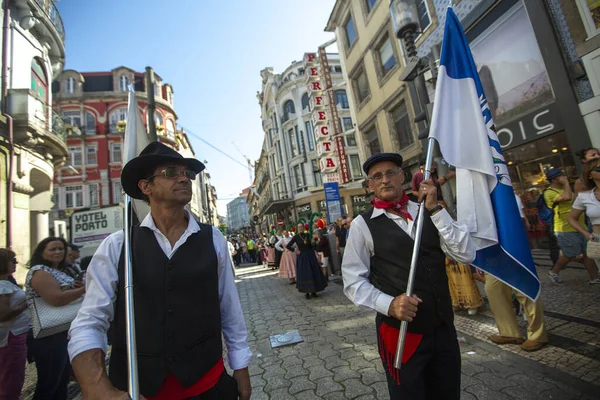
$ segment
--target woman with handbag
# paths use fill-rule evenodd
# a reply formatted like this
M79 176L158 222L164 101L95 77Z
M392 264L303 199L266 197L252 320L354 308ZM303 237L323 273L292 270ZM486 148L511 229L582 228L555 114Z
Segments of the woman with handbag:
M579 192L573 204L568 217L569 224L584 236L588 241L586 248L586 254L590 259L594 259L598 267L600 264L600 158L589 162L583 165L581 179L585 185L589 190ZM591 221L593 230L591 234L578 220L578 219L584 211ZM597 271L595 271L596 279L591 272L589 284L600 284Z
M8 249L0 249L0 400L18 400L24 383L27 351L26 338L31 322L31 318L27 306L25 292L12 282L8 280L8 276L15 272L17 261L15 253Z
M66 265L66 255L67 243L63 238L49 237L40 242L34 250L30 263L31 267L26 279L26 293L29 306L32 312L33 325L48 328L40 321L45 320L43 313L50 309L47 305L51 306L55 313L59 313L63 306L62 313L69 313L68 319L74 319L76 315L76 310L65 307L82 296L85 292L85 288L81 282L76 280L63 271ZM48 399L58 400L67 399L67 392L71 369L67 348L68 336L68 325L57 333L45 336L43 331L34 332L30 330L27 338L28 354L36 364L38 380L33 400Z

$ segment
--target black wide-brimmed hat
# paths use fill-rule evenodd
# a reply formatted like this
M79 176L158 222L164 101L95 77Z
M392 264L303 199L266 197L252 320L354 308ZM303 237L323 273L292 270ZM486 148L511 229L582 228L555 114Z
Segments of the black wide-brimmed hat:
M197 173L205 169L205 165L195 158L185 158L175 150L159 142L152 142L142 150L139 156L132 159L123 167L121 175L121 184L124 191L131 197L137 199L143 199L143 194L137 185L139 181L148 177L155 168L161 165L171 163L176 163L184 165L189 169Z
M403 160L402 156L397 153L379 153L373 155L367 159L363 165L363 169L367 176L370 168L377 163L385 161L389 161L393 162L400 167L402 166Z

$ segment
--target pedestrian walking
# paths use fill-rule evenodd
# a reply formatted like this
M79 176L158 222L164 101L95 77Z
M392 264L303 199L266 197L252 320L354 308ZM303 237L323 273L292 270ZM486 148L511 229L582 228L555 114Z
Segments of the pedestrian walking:
M600 284L598 277L598 269L594 261L587 257L586 250L586 238L569 223L569 215L571 211L573 199L573 194L568 180L564 173L560 169L554 168L546 171L546 176L552 190L545 190L544 197L547 207L554 210L554 231L560 248L562 253L559 257L558 261L548 273L552 282L558 284L562 283L562 278L559 274L561 269L565 268L567 264L583 253L583 262L587 269L589 278L589 284ZM584 221L583 212L579 214L579 222L583 227Z
M430 180L420 182L418 201L424 200L423 231L414 284L414 296L405 296L414 243L414 221L418 213L419 204L410 201L403 189L405 178L402 168L402 155L394 153L380 153L370 157L363 165L370 190L374 192L373 207L353 220L351 234L348 239L342 266L344 293L355 304L368 307L377 311L376 323L379 351L385 372L391 399L421 399L460 400L460 356L445 265L446 255L463 264L470 264L475 258L475 245L466 229L452 219L446 210L439 206L436 185ZM409 321L401 369L397 370L392 366L399 335L400 322Z
M77 281L71 276L64 272L67 262L67 243L63 238L55 237L47 237L36 246L29 263L31 267L27 275L25 285L28 303L33 303L35 298L41 298L45 303L57 307L64 306L80 298L85 292L85 287L81 281ZM33 330L29 329L27 339L28 356L36 363L37 381L33 399L50 399L63 400L67 399L68 385L72 370L67 350L68 332L64 331L40 338L34 338ZM38 312L43 312L41 308Z
M124 191L134 199L143 199L150 204L150 213L137 225L132 228L132 246L135 325L137 333L137 359L140 393L147 398L160 400L167 399L249 399L251 392L249 373L247 368L251 355L247 342L247 331L232 271L227 242L219 230L211 225L199 224L185 207L192 198L191 182L205 167L198 159L183 157L174 150L158 142L153 142L122 168L121 181ZM77 318L71 325L69 351L85 399L127 399L128 376L125 305L123 231L117 231L103 241L89 267L87 275L88 292ZM105 373L104 360L107 349L104 336L112 320L114 324L109 377ZM233 371L233 378L226 373L223 360L222 336L226 339L228 364Z
M275 244L275 248L282 253L279 269L279 278L285 278L289 279L290 284L296 284L296 255L294 251L287 249L287 245L292 239L287 230L283 230L283 237Z
M248 259L248 263L252 263L256 261L255 242L251 237L248 237L247 245Z
M600 247L600 159L596 159L585 164L582 170L582 179L587 190L579 192L574 202L568 217L569 224L581 234L588 241L587 248L591 246ZM591 221L592 229L591 234L580 222L580 217L584 212ZM600 267L600 258L595 258L596 268ZM600 282L597 278L595 281L589 280L593 284L600 284Z
M324 290L327 285L327 281L324 276L317 258L310 233L306 231L303 223L298 223L297 228L297 233L286 246L286 249L291 250L296 249L297 260L296 261L296 271L297 275L296 282L296 287L300 293L305 293L305 298L317 297L317 293Z
M27 307L26 293L19 287L7 279L15 270L18 262L14 251L7 249L0 249L0 399L7 400L18 400L24 383L27 351L27 333L31 324L31 316Z

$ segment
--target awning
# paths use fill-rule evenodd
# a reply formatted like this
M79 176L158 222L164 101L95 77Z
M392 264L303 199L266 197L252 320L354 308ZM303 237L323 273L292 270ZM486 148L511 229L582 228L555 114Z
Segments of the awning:
M284 200L280 200L270 201L263 210L262 213L263 215L274 214L279 212L283 210L287 207L293 204L293 200L287 199L282 199Z

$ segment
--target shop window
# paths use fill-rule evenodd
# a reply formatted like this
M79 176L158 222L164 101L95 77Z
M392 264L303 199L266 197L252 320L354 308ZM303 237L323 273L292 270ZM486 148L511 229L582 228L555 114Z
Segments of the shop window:
M368 98L370 94L370 91L366 73L364 69L361 68L355 75L352 81L356 98L358 104L360 104Z
M346 49L349 49L355 42L357 38L356 28L353 19L352 15L350 14L344 25L345 36L346 40Z
M400 150L401 150L415 142L411 127L406 106L407 105L403 102L394 109L390 111L391 119L393 123L393 128Z
M99 202L99 195L98 184L90 184L88 185L89 193L89 202L90 207L95 207L100 205Z
M79 208L83 207L83 186L79 185L80 186L69 186L65 187L65 205L67 209L72 208Z
M81 146L71 146L73 147L69 147L69 161L71 165L75 167L80 166L82 166L83 162L82 155L82 150Z

